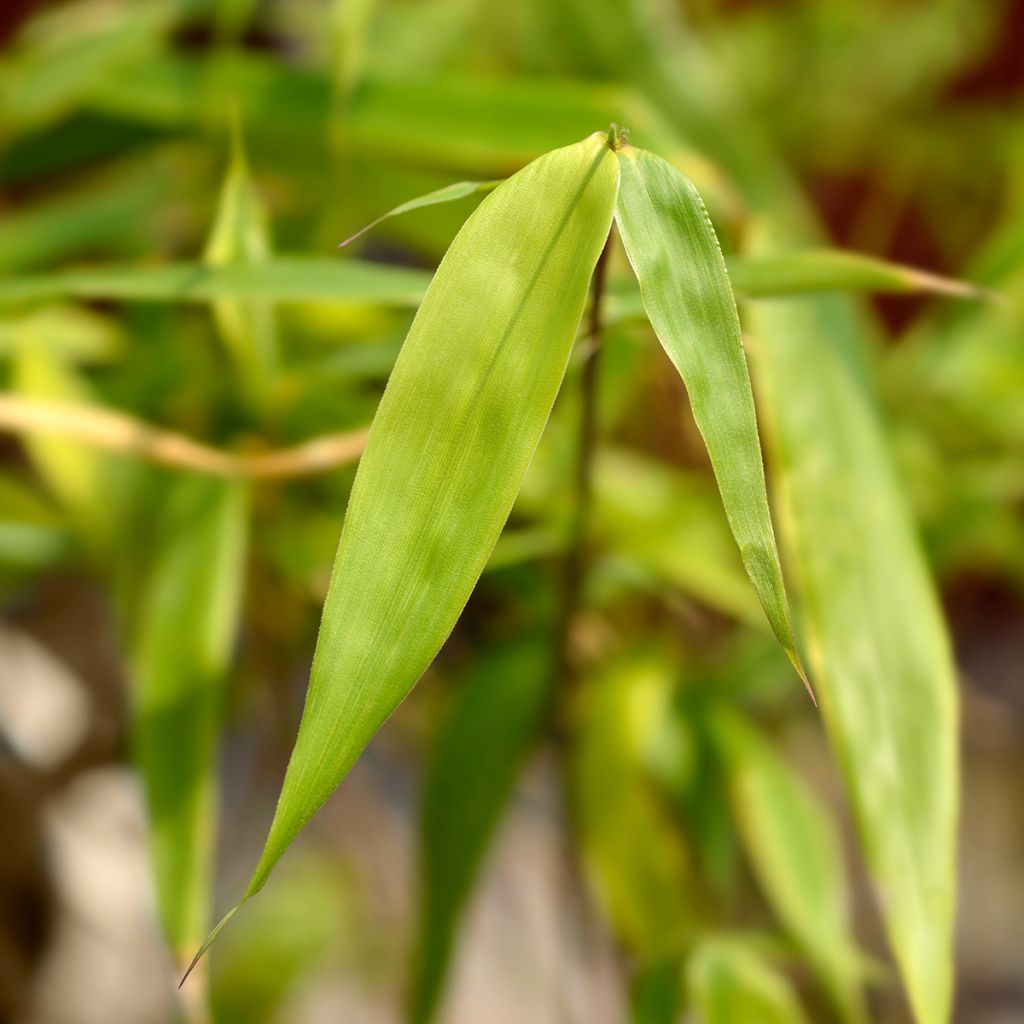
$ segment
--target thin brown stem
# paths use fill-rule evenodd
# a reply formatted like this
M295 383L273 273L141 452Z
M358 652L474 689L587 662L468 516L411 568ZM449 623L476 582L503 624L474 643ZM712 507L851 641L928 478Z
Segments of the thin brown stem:
M61 402L7 394L0 396L0 432L58 435L170 467L219 476L258 479L276 479L315 474L354 462L362 452L367 434L366 429L317 437L294 447L251 453L234 453L198 442L184 435L153 426L126 413L84 404Z
M572 632L581 606L587 566L587 537L593 490L593 465L598 433L597 403L602 339L604 326L602 306L611 241L610 234L596 264L592 281L592 298L580 379L581 408L574 485L574 504L562 569L560 604L555 627L552 680L552 727L562 775L561 795L563 807L561 834L566 885L567 957L574 953L581 958L578 970L586 970L593 930L589 904L579 871L579 859L572 828L573 810L570 752L567 743L579 670L573 649ZM562 990L562 1019L570 1024L577 1018L573 993L566 984ZM564 977L574 977L573 966L569 963Z
M587 562L586 546L593 487L593 464L597 438L597 398L602 340L604 328L602 299L604 295L611 238L610 233L595 267L592 283L592 299L580 380L581 392L581 411L575 475L574 505L562 570L561 594L555 641L554 674L556 691L565 690L575 674L573 661L571 632L580 607Z

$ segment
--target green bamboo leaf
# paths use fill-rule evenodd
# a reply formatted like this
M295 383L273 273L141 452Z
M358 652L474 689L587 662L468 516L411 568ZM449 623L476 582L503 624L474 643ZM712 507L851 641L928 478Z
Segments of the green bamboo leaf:
M67 531L63 526L58 511L39 494L12 476L0 475L0 562L5 568L35 570L47 568L66 556L72 545Z
M183 967L210 925L215 817L216 740L225 679L237 632L247 544L247 496L243 485L196 476L177 478L169 499L164 541L158 544L139 608L132 661L135 679L135 742L150 813L153 857L160 915L173 954Z
M631 986L630 999L630 1024L676 1024L680 1019L682 1007L682 969L679 957L670 957L641 971Z
M982 298L988 294L984 289L967 282L932 273L922 269L888 261L860 253L835 249L800 249L749 257L732 257L728 262L730 278L736 291L748 297L768 297L828 291L867 292L882 294L934 294L960 298Z
M423 1024L433 1018L441 996L460 913L471 888L488 843L509 796L524 755L539 731L548 701L550 666L550 640L518 638L516 642L483 658L462 685L453 708L435 736L425 784L421 825L419 937L415 957L408 1019L415 1024Z
M672 669L663 656L643 654L623 657L589 681L580 704L569 765L571 809L586 876L598 902L620 940L637 958L640 966L649 967L681 953L696 916L693 895L695 890L689 853L678 823L657 790L648 765L674 695Z
M707 941L694 955L687 971L689 989L699 1024L739 1024L743 1022L762 1024L807 1024L807 1019L788 981L749 946L733 939L716 939Z
M692 184L674 167L655 155L626 146L619 150L622 179L615 217L630 261L636 273L647 312L660 341L685 382L694 418L707 446L727 515L747 572L777 638L814 699L796 647L767 498L752 391L741 341L739 321L722 254L702 201Z
M247 266L258 267L271 260L271 244L267 214L251 177L238 114L232 119L230 164L221 190L216 217L203 256L204 262L213 267ZM237 366L249 399L258 406L264 401L277 363L277 340L273 309L266 297L246 300L219 299L213 303L213 313L219 331Z
M865 366L860 323L847 303L836 297L797 301L780 300L751 307L751 327L760 344L758 365L780 471L789 537L801 586L825 721L843 769L871 873L880 892L882 912L919 1024L945 1024L950 1014L957 805L957 703L953 665L938 602L890 456Z
M825 809L787 763L739 716L721 710L714 724L714 734L727 766L732 803L745 847L767 898L819 974L832 1001L845 1021L858 1022L866 1020L857 978L857 952L850 932L846 878L839 836Z
M385 220L423 208L455 201L474 195L490 193L499 185L503 179L482 181L461 181L443 187L402 203L376 218L340 244L338 248L343 248L370 231Z
M368 741L426 669L454 625L487 560L508 515L562 380L596 261L609 232L619 169L603 132L540 158L498 187L468 220L443 260L411 328L376 415L352 491L324 613L303 718L267 843L243 900L258 892L288 845L338 785Z
M31 302L48 302L64 298L163 303L206 303L221 300L262 300L286 303L371 303L414 309L422 299L431 277L423 271L353 260L313 260L301 258L278 258L256 265L230 265L213 267L199 263L170 263L157 266L109 265L0 279L0 306Z

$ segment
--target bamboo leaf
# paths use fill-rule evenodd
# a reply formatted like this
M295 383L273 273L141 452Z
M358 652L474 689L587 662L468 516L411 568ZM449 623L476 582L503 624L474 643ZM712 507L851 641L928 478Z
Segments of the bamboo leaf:
M517 642L482 659L462 685L453 708L435 736L425 784L421 825L419 937L414 964L408 1019L417 1024L433 1019L442 991L460 912L474 881L483 854L511 792L515 777L528 747L536 737L548 699L550 643L518 638Z
M385 220L426 207L447 203L478 194L485 194L493 190L500 184L502 179L483 181L462 181L451 184L405 202L376 218L340 244L338 248L343 248L370 231Z
M752 391L740 337L739 320L721 252L703 204L692 184L674 167L658 157L627 145L619 151L622 179L615 217L630 261L636 273L647 312L660 341L685 382L694 418L707 446L729 523L738 545L745 568L777 638L814 699L796 647L767 498Z
M513 503L564 374L594 266L609 232L619 170L602 132L540 158L501 185L468 220L442 262L410 330L377 413L354 484L326 603L302 722L264 851L242 901L258 892L288 845L340 782L371 737L423 673L450 632L483 569Z
M167 505L164 541L158 545L140 605L132 662L137 685L135 693L135 741L151 819L151 836L160 914L173 955L183 966L210 925L215 819L215 755L223 687L237 632L247 543L247 498L244 486L200 477L177 478Z
M695 953L688 969L689 988L699 1024L738 1024L742 1022L757 1022L761 1024L807 1024L807 1019L788 981L764 961L752 948L733 939L715 939L707 942Z
M221 190L216 217L203 255L204 263L214 267L245 266L258 267L271 259L271 244L267 214L251 178L238 114L232 119L230 164ZM278 346L273 308L265 296L246 300L219 299L213 303L213 313L220 333L237 366L250 400L258 407L265 399L276 367Z
M431 278L424 271L357 260L335 260L290 256L274 256L259 264L217 266L180 262L157 265L110 264L6 277L0 281L0 306L74 298L89 300L204 303L222 300L262 300L279 303L369 303L412 309L420 303ZM911 291L900 282L920 281L920 290L951 294L989 294L966 283L938 277L928 284L926 272L889 263L869 287L866 277L842 276L838 267L863 258L843 251L821 250L823 272L816 277L802 251L781 257L729 257L728 272L737 292L748 298L769 298L834 290L888 292ZM614 282L609 294L608 312L611 323L645 316L644 303L633 282ZM791 268L791 262L800 264L800 276Z
M847 886L840 841L833 823L811 791L780 756L740 717L720 710L713 732L726 762L732 801L742 838L765 895L821 977L828 994L846 1022L866 1020L857 982L857 953L850 933Z
M672 672L663 656L635 655L616 660L588 684L580 705L570 762L571 807L586 874L597 900L620 940L637 956L640 965L648 968L680 953L697 915L693 897L695 888L688 849L665 800L659 798L648 764L659 730L669 711L673 692Z
M374 303L412 309L421 302L430 279L423 271L352 260L338 261L278 258L264 264L211 267L200 263L170 263L157 266L112 265L6 278L0 282L0 305L70 298L143 302L175 302L204 303L220 300L262 300L297 303L333 302L342 303Z
M850 251L814 248L767 253L757 257L732 257L729 261L729 273L736 291L748 297L768 297L828 291L865 292L884 294L934 294L960 298L982 298L988 295L985 289L967 282L932 273L925 270Z
M758 366L774 436L794 562L800 579L824 717L849 789L870 871L880 893L884 918L919 1024L943 1024L949 1019L952 981L951 948L955 884L955 839L957 812L957 703L953 665L937 599L890 457L865 368L860 326L849 306L838 298L761 303L752 308L751 327L761 344Z

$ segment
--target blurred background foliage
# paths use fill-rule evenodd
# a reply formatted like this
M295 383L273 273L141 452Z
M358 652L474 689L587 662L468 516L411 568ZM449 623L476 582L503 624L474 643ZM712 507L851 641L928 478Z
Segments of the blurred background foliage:
M867 338L848 369L877 385L879 436L897 471L814 530L798 506L794 564L828 537L892 555L892 601L901 601L902 546L886 547L887 508L909 507L952 630L962 699L962 809L956 1020L992 1024L1024 1017L1024 745L1024 6L1011 0L190 0L8 0L0 14L0 575L5 611L0 693L5 850L0 854L0 1019L16 1021L675 1021L909 1021L821 721L770 638L728 532L704 452L674 372L631 307L627 265L613 252L585 589L571 632L572 680L550 681L562 551L572 531L579 361L575 362L507 530L450 644L262 894L222 938L202 976L174 995L175 970L243 885L265 828L298 720L319 613L360 442L430 271L481 194L387 220L338 255L335 246L388 208L457 180L503 178L537 155L616 122L685 171L703 192L728 257L745 252L767 219L781 237L850 249L976 283L997 293L985 302L912 295L861 295L848 313L796 298L745 317L751 358L793 329L828 353L855 318ZM833 364L780 343L763 363L776 403L832 389ZM851 653L873 643L852 619L843 642Z

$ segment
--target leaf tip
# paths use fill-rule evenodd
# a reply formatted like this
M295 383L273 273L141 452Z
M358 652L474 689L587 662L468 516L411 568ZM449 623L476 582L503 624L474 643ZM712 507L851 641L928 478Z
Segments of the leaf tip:
M228 912L213 929L202 944L185 971L177 987L180 990L193 972L219 935L222 930L249 896L246 896Z

